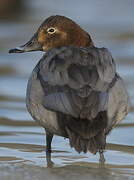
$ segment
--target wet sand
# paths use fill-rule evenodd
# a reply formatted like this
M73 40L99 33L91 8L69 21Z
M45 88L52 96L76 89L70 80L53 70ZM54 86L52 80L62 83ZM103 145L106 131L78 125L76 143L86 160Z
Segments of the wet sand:
M89 179L102 180L129 180L133 179L132 177L134 174L130 171L128 174L124 171L119 168L114 169L108 168L103 169L95 168L92 167L92 163L89 167L87 164L83 165L84 166L77 164L75 165L70 165L62 167L58 167L50 169L42 167L26 165L20 166L4 167L0 168L1 179L4 180L8 179L13 180L28 180L32 179L39 180L47 180L45 179L54 180L64 180L62 179L69 180L67 179L74 180L81 180L81 179L85 180Z

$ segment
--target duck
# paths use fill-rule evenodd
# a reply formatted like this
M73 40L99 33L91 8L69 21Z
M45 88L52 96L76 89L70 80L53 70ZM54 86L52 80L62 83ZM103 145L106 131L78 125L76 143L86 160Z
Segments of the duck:
M104 165L105 160L104 153L106 146L106 140L107 136L116 125L128 115L130 104L128 94L122 78L117 71L115 62L111 54L107 48L99 48L95 46L90 34L83 29L79 25L69 18L59 15L54 15L47 18L40 26L37 31L27 43L21 46L9 50L9 53L21 53L35 51L44 51L43 57L39 61L33 70L28 82L26 97L26 105L29 112L35 121L36 121L46 130L46 160L49 167L53 165L51 158L51 147L53 136L56 135L69 139L70 146L75 149L79 153L83 152L85 153L90 152L93 154L99 153L100 157L99 162Z

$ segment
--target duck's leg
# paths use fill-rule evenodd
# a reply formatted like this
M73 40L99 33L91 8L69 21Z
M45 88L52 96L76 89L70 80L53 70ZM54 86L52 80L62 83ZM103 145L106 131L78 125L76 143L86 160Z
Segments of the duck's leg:
M105 152L101 149L100 151L99 149L100 160L99 158L100 167L102 167L103 169L105 162L105 158L103 153Z
M102 132L98 133L98 134L95 138L97 146L98 151L100 156L99 163L100 166L103 167L104 167L105 161L104 152L106 144L106 136L103 130Z
M51 161L51 144L53 136L53 134L52 134L48 131L46 129L46 155L47 165L48 167L52 167L54 163Z

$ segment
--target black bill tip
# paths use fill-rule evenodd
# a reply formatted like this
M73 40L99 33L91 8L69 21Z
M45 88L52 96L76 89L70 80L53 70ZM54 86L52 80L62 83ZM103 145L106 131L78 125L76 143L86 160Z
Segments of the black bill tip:
M25 51L19 48L13 48L15 49L11 49L10 48L9 53L23 53Z

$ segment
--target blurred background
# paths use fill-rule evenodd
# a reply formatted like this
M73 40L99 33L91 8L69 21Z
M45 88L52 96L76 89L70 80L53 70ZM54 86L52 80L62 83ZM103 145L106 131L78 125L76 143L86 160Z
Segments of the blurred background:
M107 179L110 177L113 179L133 179L134 175L134 100L134 0L87 0L83 1L79 0L68 1L64 0L0 0L0 177L4 179L8 177L15 179L20 179L32 177L34 179L42 179L44 174L52 179L55 178L59 179L66 175L67 178L78 179L85 179L89 177L93 179ZM8 54L8 50L15 47L23 44L28 41L39 26L48 16L57 14L67 16L75 21L91 34L96 46L101 47L107 47L111 52L117 64L117 69L118 71L124 79L131 99L131 111L124 121L114 129L107 139L108 143L107 149L105 154L106 158L106 169L101 172L98 168L98 155L94 156L90 154L77 154L74 150L69 147L68 141L60 137L55 137L53 141L53 159L57 167L49 172L46 168L45 157L45 143L44 130L34 122L26 110L25 101L25 95L28 78L32 70L42 55L42 52L37 52L21 54Z

